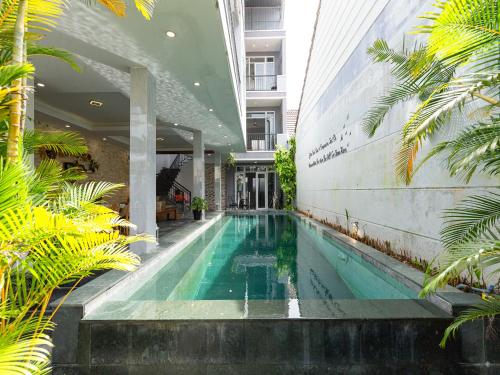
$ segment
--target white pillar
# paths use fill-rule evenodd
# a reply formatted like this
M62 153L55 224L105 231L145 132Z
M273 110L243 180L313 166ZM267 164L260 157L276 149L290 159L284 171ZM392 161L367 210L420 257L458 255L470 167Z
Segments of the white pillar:
M197 196L205 199L205 154L203 138L203 133L200 131L194 131L193 134L193 191L192 193L193 197Z
M130 221L137 226L137 233L145 233L155 236L156 232L156 105L156 90L154 78L146 68L140 67L132 67L131 72L130 111L130 191ZM141 242L132 245L132 250L138 253L146 252L155 247L154 243Z
M214 156L214 182L215 204L216 210L221 210L223 209L222 204L222 197L221 164L221 154L220 152L216 152Z

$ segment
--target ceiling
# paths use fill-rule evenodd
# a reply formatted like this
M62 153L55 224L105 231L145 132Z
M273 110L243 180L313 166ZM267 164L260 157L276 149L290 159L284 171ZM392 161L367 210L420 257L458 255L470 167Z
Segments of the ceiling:
M246 37L245 40L245 46L246 52L277 52L281 51L283 38L279 37L273 38L250 38Z
M56 29L46 39L47 44L67 49L76 55L82 72L77 73L64 63L46 58L33 59L37 69L35 81L45 84L44 88L36 87L35 106L37 111L73 124L78 127L112 136L124 142L128 136L130 79L129 68L135 66L146 66L156 79L157 93L157 134L170 135L169 147L190 147L191 134L188 130L199 130L204 131L206 146L221 151L244 150L243 124L244 102L241 106L233 84L220 13L215 0L206 1L190 0L171 0L157 2L153 19L147 22L131 6L125 19L116 17L98 5L89 7L79 2L71 2L71 6L60 20ZM89 100L100 100L104 105L99 108L89 106ZM165 34L169 29L176 33L176 38L168 38ZM192 84L196 81L202 83L198 88Z

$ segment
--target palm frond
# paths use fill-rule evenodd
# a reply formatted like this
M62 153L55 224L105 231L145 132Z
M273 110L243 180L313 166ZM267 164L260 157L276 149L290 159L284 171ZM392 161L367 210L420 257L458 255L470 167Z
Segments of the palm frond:
M428 12L422 18L430 20L432 24L418 27L418 32L429 33L428 50L429 55L437 55L440 59L450 61L451 63L466 62L478 52L485 48L497 47L497 54L500 43L500 33L498 29L498 19L499 9L498 0L449 0L445 2L440 1L435 4L440 12Z
M399 52L390 48L385 40L378 40L368 49L368 53L372 58L374 62L390 62L392 67L391 72L398 81L394 87L390 89L388 93L377 100L375 106L370 109L365 116L362 123L363 129L370 137L373 136L387 114L396 104L407 101L413 98L418 98L422 100L426 100L430 94L449 82L452 78L455 72L456 66L444 66L436 59L428 57L424 46L418 46L412 51L403 50Z
M23 139L23 146L27 153L31 153L38 149L53 151L60 155L73 156L80 156L88 153L88 149L84 140L79 133L73 132L69 132L55 131L51 132L41 131L34 131L26 130Z
M15 164L9 163L0 155L0 216L7 210L17 207L28 199L28 187L24 180L26 177L26 172L21 164Z
M480 172L494 176L500 175L500 120L497 118L490 123L481 123L471 126L460 133L458 137L450 141L437 146L440 149L449 153L447 160L449 172L452 176L459 175L463 176L466 182L469 182L471 178L478 168L480 168Z
M46 335L37 335L34 337L24 337L19 340L17 336L9 335L4 331L0 333L0 373L7 375L34 374L40 374L40 370L49 364L50 360L50 353L47 348L53 347L50 338Z
M134 0L136 7L142 15L146 20L150 20L152 18L154 10L157 0Z
M476 195L468 197L460 202L455 208L446 210L444 215L445 223L445 227L441 232L442 242L446 248L451 248L458 245L478 239L485 235L498 239L498 221L500 218L500 195L492 191L485 195Z
M445 331L444 335L440 344L441 347L444 348L448 339L456 334L456 332L463 324L479 319L487 318L488 319L493 319L496 315L500 314L500 298L496 296L488 296L485 301L480 304L471 307L460 314L454 321Z
M122 0L98 0L99 4L100 3L114 14L119 17L124 17L126 14L126 3Z
M36 56L40 56L56 58L57 60L65 62L74 70L77 72L80 72L80 67L76 61L72 53L60 48L44 46L32 43L29 43L27 47L27 53L28 57Z

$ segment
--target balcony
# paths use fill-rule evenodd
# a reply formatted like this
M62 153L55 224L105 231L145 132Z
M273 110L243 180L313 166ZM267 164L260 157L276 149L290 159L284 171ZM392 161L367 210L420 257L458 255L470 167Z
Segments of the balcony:
M247 133L247 151L274 151L277 139L277 134L271 133Z
M251 75L247 76L246 83L246 87L247 91L277 91L277 75Z
M245 7L245 30L249 31L270 30L279 30L283 28L282 11L282 7Z

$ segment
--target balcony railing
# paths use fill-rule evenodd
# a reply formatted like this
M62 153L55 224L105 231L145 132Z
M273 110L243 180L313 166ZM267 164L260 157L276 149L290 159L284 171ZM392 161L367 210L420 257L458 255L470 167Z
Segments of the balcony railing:
M281 7L245 7L245 30L278 30L282 29L282 11Z
M277 91L277 75L252 75L247 77L246 83L247 91Z
M247 151L274 151L276 143L276 134L272 133L247 133Z

